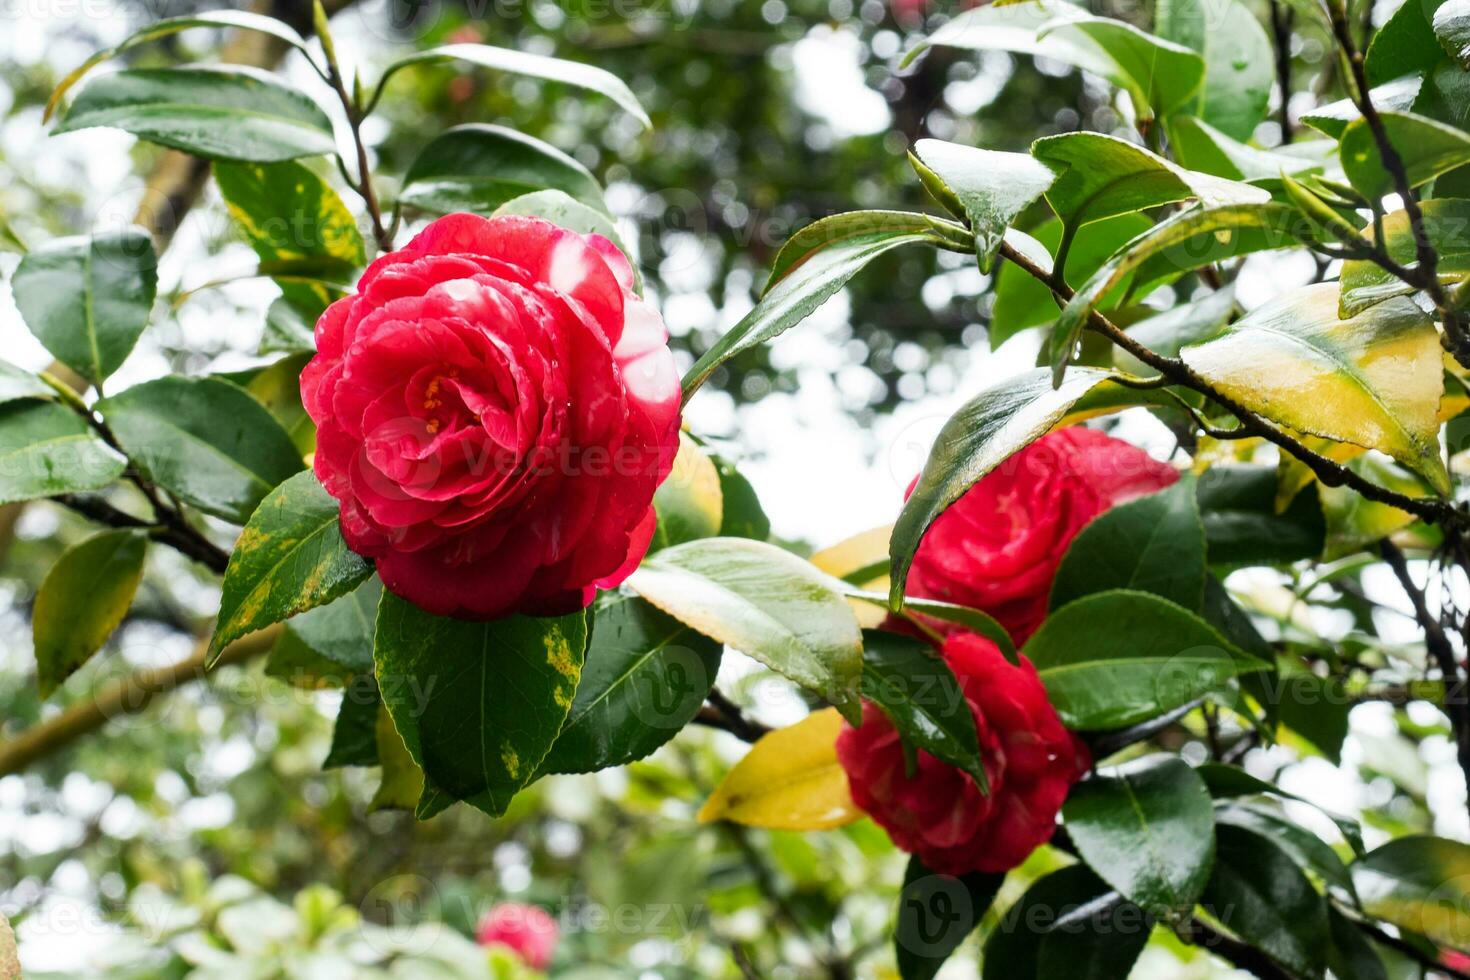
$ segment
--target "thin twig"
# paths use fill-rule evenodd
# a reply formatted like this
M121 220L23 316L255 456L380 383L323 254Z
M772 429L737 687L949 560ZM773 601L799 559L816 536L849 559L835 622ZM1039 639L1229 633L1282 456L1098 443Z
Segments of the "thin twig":
M217 574L223 575L228 565L229 553L189 526L184 530L172 524L150 523L121 510L100 497L77 494L63 494L49 499L93 521L113 528L146 530L152 539L169 546L190 558L199 562Z
M744 741L752 743L769 732L769 728L746 717L740 708L719 691L712 688L707 697L707 703L700 710L694 719L694 723L728 732Z
M1289 106L1291 93L1292 59L1291 45L1293 34L1294 11L1278 0L1270 0L1269 9L1276 59L1277 82L1280 89L1280 103L1278 113L1281 143L1289 144L1293 137Z

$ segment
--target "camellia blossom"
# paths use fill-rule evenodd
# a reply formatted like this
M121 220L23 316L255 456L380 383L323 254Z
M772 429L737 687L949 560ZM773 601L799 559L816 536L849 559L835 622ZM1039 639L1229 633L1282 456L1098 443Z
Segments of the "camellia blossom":
M1046 613L1053 577L1070 543L1086 524L1113 505L1169 487L1178 479L1178 472L1136 447L1092 429L1073 427L1050 433L1016 453L974 485L935 520L919 544L907 582L907 592L913 596L943 600L983 610L1000 622L1019 645L1035 632Z
M481 919L476 928L476 940L482 947L501 946L510 949L532 968L541 971L547 970L552 960L559 937L559 928L554 918L540 907L519 903L508 902L495 905Z
M340 505L342 534L351 549L374 560L385 587L433 614L489 619L516 612L556 614L587 606L598 587L613 587L631 573L646 552L654 527L653 492L670 471L678 445L680 382L661 317L632 291L634 274L625 256L603 236L579 234L534 217L453 214L434 221L403 249L381 256L366 269L355 294L331 304L315 326L318 352L302 372L302 402L319 428L314 472Z
M886 714L872 702L864 702L861 728L844 725L836 744L837 755L846 772L853 801L885 829L898 847L919 857L931 871L959 875L974 871L997 873L1012 869L1053 835L1057 814L1073 783L1091 767L1088 748L1062 725L1032 664L1022 655L1019 665L1011 664L991 640L965 631L947 636L941 653L958 680L974 717L990 793L983 795L971 776L919 749L915 774L908 776L901 738Z

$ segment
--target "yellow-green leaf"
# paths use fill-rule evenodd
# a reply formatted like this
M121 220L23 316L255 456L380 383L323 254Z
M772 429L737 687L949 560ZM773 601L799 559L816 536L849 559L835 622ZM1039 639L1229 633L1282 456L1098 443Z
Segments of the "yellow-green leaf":
M95 535L65 552L45 577L37 593L33 614L38 686L42 697L47 697L101 647L124 618L141 580L148 536L139 530L112 530Z
M658 522L653 543L655 549L720 534L724 514L724 503L720 475L713 461L687 433L681 431L679 449L670 474L657 490L653 500Z
M729 772L698 813L700 823L725 820L749 826L789 830L816 830L840 827L863 816L851 799L846 774L836 756L835 742L843 721L835 709L828 708L813 713L794 725L767 734L754 744L748 754Z
M1425 477L1435 488L1447 493L1450 481L1438 445L1438 410L1443 388L1439 341L1432 319L1407 298L1390 299L1352 318L1338 319L1338 284L1328 282L1295 289L1267 303L1227 328L1219 338L1181 350L1181 359L1223 393L1263 416L1297 431L1382 451Z

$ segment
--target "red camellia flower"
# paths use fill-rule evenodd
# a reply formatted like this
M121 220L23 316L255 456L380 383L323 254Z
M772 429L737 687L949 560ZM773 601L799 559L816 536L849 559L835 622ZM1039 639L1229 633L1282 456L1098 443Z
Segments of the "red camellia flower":
M476 931L477 942L484 947L496 945L505 947L516 953L528 966L544 972L550 965L558 939L558 926L552 916L539 907L517 903L502 903L493 907L479 922Z
M671 468L678 441L680 384L662 319L632 291L633 273L624 255L603 236L575 234L536 217L451 214L432 223L403 249L379 257L362 276L356 294L331 304L316 325L317 354L302 372L303 403L318 427L315 475L340 503L342 534L351 549L374 560L385 587L431 613L488 619L514 612L557 614L586 606L597 587L612 587L632 572L646 551L654 526L652 494Z
M954 632L946 639L941 653L959 681L975 720L990 795L982 795L971 776L920 750L915 775L908 777L900 736L886 715L871 702L864 702L861 728L844 727L836 742L837 755L846 772L854 802L885 828L897 847L917 855L931 871L957 875L974 871L1000 873L1013 868L1053 835L1058 812L1072 785L1092 765L1087 747L1063 727L1032 664L1023 657L1013 666L990 640L969 632Z
M1076 426L1052 432L1024 448L979 481L934 522L921 541L908 578L907 591L914 596L944 600L981 609L1002 623L1019 645L1034 633L1045 615L1052 581L1069 544L1086 523L1115 504L1163 489L1178 480L1177 472L1138 448L1094 430Z

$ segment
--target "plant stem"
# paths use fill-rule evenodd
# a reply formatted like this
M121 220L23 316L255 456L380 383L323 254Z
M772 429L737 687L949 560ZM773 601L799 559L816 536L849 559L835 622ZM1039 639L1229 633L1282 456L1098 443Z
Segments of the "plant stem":
M228 565L229 554L187 524L151 523L123 511L99 497L76 494L64 494L50 499L95 522L115 528L134 528L147 530L152 538L171 547L190 558L201 563L217 574L223 575Z
M329 64L329 77L345 113L355 148L357 163L357 178L355 182L351 182L367 208L372 224L374 238L380 251L387 252L393 250L393 237L384 222L382 210L373 185L366 146L362 137L361 128L364 112L349 93L339 67L333 58Z
M1289 101L1291 93L1292 59L1291 45L1294 16L1294 11L1277 0L1270 0L1269 11L1275 51L1277 83L1280 89L1280 104L1278 112L1281 144L1289 144L1293 137L1289 108Z

